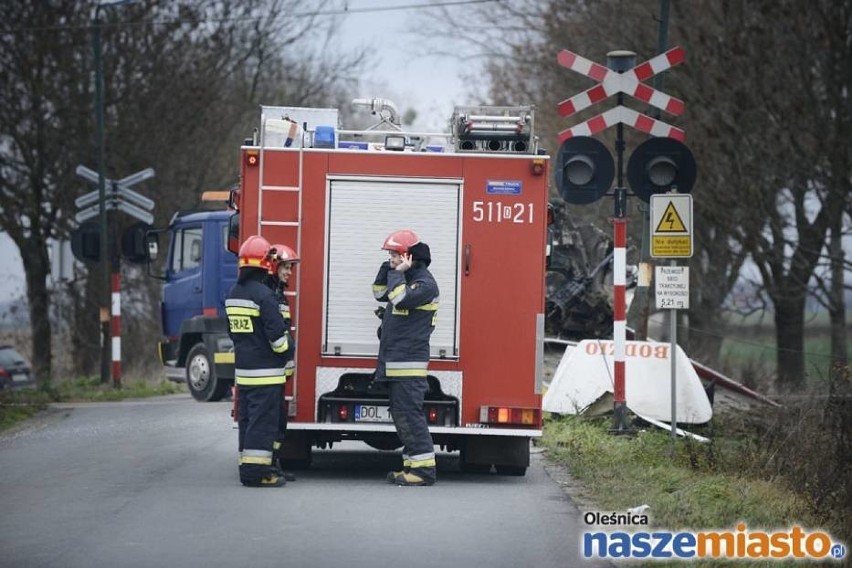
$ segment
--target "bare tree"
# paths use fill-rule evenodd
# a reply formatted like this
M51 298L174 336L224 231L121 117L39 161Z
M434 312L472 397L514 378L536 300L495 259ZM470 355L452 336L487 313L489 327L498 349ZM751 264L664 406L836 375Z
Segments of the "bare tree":
M847 142L852 134L852 115L849 94L852 83L852 1L823 0L805 3L792 0L724 5L727 30L722 53L725 63L738 75L751 78L746 84L733 78L735 89L731 94L738 105L729 108L729 116L739 128L736 150L747 167L735 172L749 185L737 197L736 225L731 236L752 258L760 275L760 287L772 302L777 346L777 371L781 387L792 388L803 386L806 374L804 364L805 306L816 269L820 262L842 262L842 250L828 248L830 231L841 228L843 215L848 215L852 185L852 149ZM845 322L835 321L837 335L845 335ZM709 10L720 9L710 1L703 7ZM843 277L837 272L835 281Z
M553 156L558 150L556 141L559 132L614 105L612 98L565 120L556 111L558 102L590 87L590 80L558 65L555 57L560 50L568 49L597 62L605 62L608 51L626 48L637 53L637 62L650 58L658 51L659 0L588 2L514 0L484 7L474 16L463 16L450 10L432 20L427 34L441 38L441 22L465 20L465 34L456 34L485 61L488 101L496 103L532 102L537 106L536 125L545 146ZM702 333L692 334L691 349L701 358L713 362L718 354L724 334L725 323L720 309L736 279L744 257L743 251L732 246L731 232L717 223L732 220L723 210L711 207L705 196L719 186L730 158L719 146L734 144L732 140L715 136L716 124L710 117L715 113L696 91L701 85L691 78L715 62L701 57L702 49L694 45L672 24L670 45L683 45L687 53L687 62L666 75L665 92L686 100L687 110L682 118L663 116L666 120L686 130L690 147L696 155L700 174L694 191L696 219L696 254L691 263L693 273L690 324ZM604 198L592 204L566 207L566 214L575 219L588 221L608 230L613 212L612 198ZM639 215L648 209L634 198L629 201L628 262L636 261L647 236ZM630 150L646 137L626 127L627 161ZM692 12L671 17L674 23L699 26ZM599 135L614 150L614 128ZM650 111L632 99L625 104L643 112ZM628 319L636 326L638 315L632 311Z
M720 347L725 328L724 307L746 264L756 267L758 299L767 299L775 317L778 375L782 386L798 386L804 379L804 311L807 295L814 292L814 271L821 263L831 268L824 287L832 315L832 341L836 358L845 359L840 350L845 341L844 274L849 266L842 256L842 226L850 208L850 48L850 0L730 2L698 1L673 3L670 45L683 45L688 56L685 64L666 76L666 91L687 101L687 113L679 120L663 117L685 129L700 169L695 191L696 254L689 265L694 272L690 320L693 350L711 359ZM555 53L563 47L603 62L607 51L618 48L636 50L641 61L656 53L658 0L585 3L513 0L482 8L461 38L485 60L491 98L496 101L532 100L538 105L537 125L548 139L565 126L553 110L558 101L590 86L555 64ZM448 13L434 20L428 33L439 36L441 22L459 20ZM634 242L645 237L630 231Z
M69 143L80 131L87 132L86 120L79 112L88 98L85 63L79 53L68 45L86 45L86 30L80 27L66 34L57 32L72 22L86 18L86 7L73 2L56 5L22 2L4 2L0 7L0 19L6 28L0 35L0 176L0 227L8 233L19 249L25 271L32 335L34 371L42 383L50 377L51 346L48 316L50 303L47 284L49 271L48 240L62 236L68 227L63 222L63 211L70 211L75 191L72 174L77 144Z
M148 182L143 190L156 201L156 219L169 220L175 209L195 204L202 190L226 187L237 177L236 149L251 126L258 103L273 100L278 104L322 103L339 96L345 82L355 80L363 54L333 54L315 39L335 32L335 20L322 12L323 3L281 0L247 3L237 1L189 0L178 2L153 0L101 11L105 87L106 177L119 177L151 165L157 172L156 182ZM0 154L0 227L8 233L21 251L26 275L36 373L43 384L51 378L48 273L48 240L67 236L73 224L74 198L90 189L73 176L77 164L95 165L90 22L93 5L67 0L34 3L18 0L0 4ZM87 324L74 339L82 351L98 344L97 335L88 331L100 291L93 277L73 288L87 298L77 304L87 312L77 320ZM132 284L145 285L135 270L125 272ZM159 291L149 286L149 306L157 305Z

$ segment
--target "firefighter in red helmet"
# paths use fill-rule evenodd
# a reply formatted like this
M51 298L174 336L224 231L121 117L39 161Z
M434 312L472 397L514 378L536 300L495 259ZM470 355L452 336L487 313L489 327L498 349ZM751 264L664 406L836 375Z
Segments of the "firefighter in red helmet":
M433 485L436 480L436 463L433 443L424 413L424 399L428 390L427 369L430 356L429 340L436 323L439 291L436 281L428 269L431 259L429 247L411 229L392 232L385 240L381 249L388 251L389 259L382 264L373 285L374 296L378 301L387 302L382 319L379 351L375 380L388 382L390 397L390 410L397 434L403 444L403 470L389 472L386 480L397 485Z
M271 260L269 270L269 280L270 286L275 294L279 310L285 321L286 328L290 331L292 324L292 318L289 303L285 294L295 264L299 262L298 256L292 248L283 244L273 244L270 250ZM279 436L273 447L273 460L279 467L287 481L295 481L295 475L284 470L281 453L287 426L289 408L282 387L281 394L281 413L279 423ZM290 340L289 359L285 367L285 375L288 381L292 378L295 368L294 362L295 348L295 341Z
M273 292L266 284L271 263L270 244L264 237L251 236L240 246L238 263L239 271L238 280L231 290L225 304L229 325L229 334L234 344L235 358L235 382L238 390L239 462L239 476L243 485L253 487L277 487L285 484L285 479L273 461L274 444L278 438L282 391L286 378L286 365L289 357L291 341L288 328L278 308L278 303Z

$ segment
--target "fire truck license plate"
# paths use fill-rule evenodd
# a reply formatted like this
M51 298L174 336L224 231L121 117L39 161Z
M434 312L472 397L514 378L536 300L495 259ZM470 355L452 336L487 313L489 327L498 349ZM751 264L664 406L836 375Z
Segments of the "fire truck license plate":
M388 406L370 405L355 405L355 409L354 418L356 422L392 422L390 411Z

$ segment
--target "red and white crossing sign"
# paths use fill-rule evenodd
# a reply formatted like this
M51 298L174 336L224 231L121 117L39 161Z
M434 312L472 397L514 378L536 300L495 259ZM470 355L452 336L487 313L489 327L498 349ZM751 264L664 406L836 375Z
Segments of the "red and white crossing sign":
M617 106L580 124L560 132L558 139L560 144L566 140L576 136L590 136L619 123L623 123L636 129L650 134L657 137L667 137L681 141L685 140L685 132L662 121L655 119L623 106Z
M675 47L623 73L618 73L568 50L561 50L557 56L558 64L600 82L592 88L559 103L558 110L562 116L567 117L617 93L624 93L674 115L680 115L684 109L684 102L646 85L643 81L684 61L683 48ZM560 132L559 143L575 136L589 136L616 124L622 123L655 136L672 138L683 141L685 137L684 131L623 106L619 105L582 123Z

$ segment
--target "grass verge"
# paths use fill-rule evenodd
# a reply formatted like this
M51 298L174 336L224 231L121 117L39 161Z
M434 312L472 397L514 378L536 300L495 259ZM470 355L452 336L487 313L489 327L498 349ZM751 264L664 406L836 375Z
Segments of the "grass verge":
M608 433L612 418L552 417L546 421L542 443L552 461L564 465L581 487L582 511L619 512L642 505L648 505L649 529L679 530L718 529L734 530L738 522L745 522L750 529L778 529L798 525L806 528L826 530L841 540L843 536L829 526L823 526L805 497L792 490L783 482L751 476L749 464L742 464L744 441L736 436L715 432L713 443L705 444L679 439L673 456L670 433L653 427L640 431L634 436L615 436ZM627 531L632 532L643 527L589 527L593 530ZM690 563L694 566L724 566L735 564L721 561ZM764 565L779 566L778 561Z
M103 384L98 377L89 377L62 381L45 388L10 390L0 391L0 432L6 430L46 408L50 402L85 402L111 401L167 395L187 391L184 385L173 383L165 379L156 380L127 378L119 389L115 388L110 384Z

